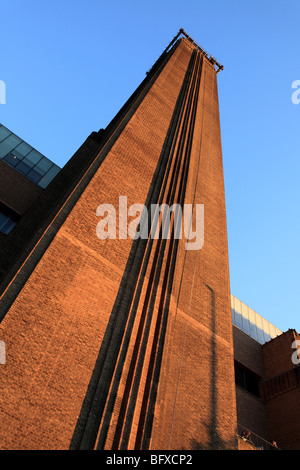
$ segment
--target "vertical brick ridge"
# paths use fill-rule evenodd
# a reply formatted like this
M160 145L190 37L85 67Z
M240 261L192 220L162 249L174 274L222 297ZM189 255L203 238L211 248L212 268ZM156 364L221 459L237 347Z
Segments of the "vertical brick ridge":
M140 239L134 240L127 264L110 318L91 381L94 390L91 395L89 411L84 413L86 417L81 417L75 430L70 448L90 449L94 447L111 382L124 333L135 288L141 265L140 261L146 248L147 240ZM175 108L161 154L150 188L145 205L149 209L151 204L156 203L160 190L162 182L165 176L166 168L169 157L170 145L172 148L174 133L177 133L178 118L184 99L189 75L191 72L194 56L193 56L190 61L182 87L177 100ZM100 442L104 439L100 433ZM150 211L148 211L149 219L150 222ZM86 403L84 408L86 411Z
M233 352L230 322L229 276L227 269L225 210L222 215L220 209L224 208L221 164L221 151L217 115L216 73L206 66L200 102L203 116L198 115L192 169L200 169L189 182L189 198L196 203L203 203L205 193L205 238L204 247L199 251L188 252L186 257L181 254L176 273L176 288L172 294L168 326L164 348L161 371L152 423L151 441L143 445L150 449L169 448L201 449L232 448L235 444L234 434L236 425L233 367ZM184 283L180 283L181 271L178 267L184 265ZM191 189L193 184L194 192L194 198ZM226 376L228 385L224 384Z
M163 151L168 160L168 163L163 175L164 181L159 196L159 201L154 199L150 202L155 203L162 204L169 176L173 162L173 155L175 151L177 139L179 133L181 120L186 105L187 95L187 87L189 83L189 77L191 73L191 68L192 60L191 60L186 73L181 91L178 98L178 110L175 109L173 116L175 126L168 136L168 144ZM147 269L149 265L149 260L152 250L153 240L151 237L147 242L147 250L144 256L141 270L140 279L137 287L129 321L125 337L118 368L114 380L113 388L118 389L121 374L123 367L123 362L126 356L135 318L139 304ZM106 439L108 423L110 419L116 396L112 393L111 393L107 410L108 416L102 427L98 443L98 448L102 448ZM150 226L150 217L147 225ZM157 185L157 189L159 190L159 185Z
M159 311L151 353L146 385L143 398L142 411L140 416L139 423L135 445L135 449L148 449L151 436L153 417L162 356L169 310L170 300L173 284L174 273L176 265L178 246L178 239L175 239L176 221L174 216L173 231L171 237L170 248L168 252L166 264L167 268L163 280L162 294L160 300ZM183 208L186 192L186 188L190 166L191 149L193 137L200 85L203 61L203 57L201 54L201 59L198 64L198 74L190 126L189 129L188 143L186 151L186 158L184 172L182 175L177 202Z
M125 398L123 414L119 416L119 425L114 438L113 448L118 448L118 443L122 436L120 447L123 449L128 447L131 433L132 423L137 401L137 394L140 393L140 387L141 375L143 371L146 349L149 348L149 339L150 329L157 320L153 311L155 302L158 294L158 287L161 283L162 271L166 245L166 240L162 240L161 235L156 246L154 258L152 264L150 277L147 288L147 301L143 305L143 321L147 323L141 325L143 331L143 339L139 338L136 348L140 348L139 352L134 355L134 361L131 366L132 370L132 374L128 378L127 390L123 399ZM176 157L176 162L173 169L173 173L170 177L170 187L165 202L169 206L176 202L175 193L181 189L183 177L188 169L187 158L187 153L184 155L184 150L188 125L188 122L191 118L191 109L199 60L197 56L196 71L194 69L194 77L190 87L190 94L184 119L184 122L179 139L180 143ZM162 290L162 298L164 295L164 290ZM183 164L179 163L184 160ZM126 420L125 417L125 409L126 411ZM147 319L145 317L147 311ZM180 178L180 171L182 175ZM135 371L133 376L133 370Z

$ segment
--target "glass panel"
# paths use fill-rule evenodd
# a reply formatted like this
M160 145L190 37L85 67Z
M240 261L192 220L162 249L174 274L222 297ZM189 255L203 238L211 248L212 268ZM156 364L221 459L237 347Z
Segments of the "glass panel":
M23 160L24 159L24 155L19 152L15 149L13 150L9 153L15 156L20 160Z
M27 177L28 178L35 183L38 183L41 179L43 175L39 172L34 169L30 169L32 170L26 175Z
M242 329L242 324L241 307L241 303L236 297L234 300L234 311L235 325Z
M14 153L10 152L2 159L11 166L15 167L20 161L20 160Z
M2 227L5 224L7 220L7 216L1 212L0 213L0 231Z
M23 142L22 143L18 145L15 149L18 153L24 156L26 156L32 149L32 147L27 144L28 143Z
M0 143L0 158L3 159L12 149L12 145L10 145L8 141L8 144L5 139L4 141Z
M235 324L235 312L234 308L231 308L232 316L232 323Z
M269 322L263 318L262 319L262 323L263 327L264 335L265 342L269 341L271 338L269 326Z
M38 162L37 167L40 169L45 172L50 169L53 164L53 162L52 162L45 157L44 157Z
M262 345L264 342L264 337L262 325L261 318L257 313L256 319L257 329L257 339Z
M26 164L25 159L21 161L16 165L15 169L24 175L28 175L27 174L30 170L33 167Z
M256 340L257 340L257 336L256 321L256 314L250 307L248 310L250 326L250 336Z
M1 206L0 211L0 232L5 233L3 234L8 234L15 225L17 220L18 216L14 214L11 214L11 211L5 207Z
M237 312L241 313L241 301L239 299L235 298L235 307L234 307Z
M3 126L1 124L0 126L0 142L5 139L5 138L11 134L11 132Z
M248 313L248 308L245 304L241 304L242 316L242 327L243 331L247 333L248 335L250 332L249 324Z
M59 173L60 169L58 166L54 165L51 168L40 181L39 184L40 187L45 188L47 187L49 183L53 180L55 176Z
M8 219L6 223L1 227L1 231L5 234L9 234L9 233L16 224L16 222L11 219Z
M235 310L235 325L242 329L242 315Z
M253 339L257 340L257 332L256 325L254 323L250 322L250 335Z
M9 136L4 140L0 143L0 158L2 158L18 145L21 141L21 139L16 136L12 134Z
M41 160L42 156L40 153L33 149L26 157L26 159L33 163L34 165L38 163Z
M250 329L249 320L246 318L242 317L242 327L243 331L249 335L250 333Z

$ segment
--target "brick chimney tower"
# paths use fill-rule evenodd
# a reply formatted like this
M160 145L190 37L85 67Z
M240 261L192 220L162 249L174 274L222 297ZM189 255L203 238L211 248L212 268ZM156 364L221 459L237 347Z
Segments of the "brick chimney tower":
M236 408L226 218L217 83L217 74L223 67L184 31L180 30L147 74L144 80L105 130L92 133L2 243L1 311L0 340L5 343L6 362L0 365L0 448L5 449L236 449ZM154 232L150 210L154 204L170 208L170 228L168 237L162 234L163 219L160 214L157 236L152 236ZM145 209L138 225L136 208ZM182 223L181 236L175 236L178 221ZM139 236L139 230L147 227L148 237ZM108 211L106 233L100 231ZM174 205L180 208L178 212L171 210Z

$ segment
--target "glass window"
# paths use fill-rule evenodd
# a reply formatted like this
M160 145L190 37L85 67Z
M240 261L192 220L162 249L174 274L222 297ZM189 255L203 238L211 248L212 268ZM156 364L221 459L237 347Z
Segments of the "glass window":
M21 139L16 136L13 134L11 134L4 140L0 143L0 158L2 158L6 155L12 150L20 143L21 143Z
M16 222L9 218L8 218L4 224L0 227L0 231L5 234L9 234L12 229L16 224Z
M248 308L245 304L241 304L242 318L242 327L243 331L247 333L249 336L250 330L249 323Z
M36 170L36 166L35 168L30 170L30 172L26 175L29 179L35 183L38 183L41 179L43 176L43 174Z
M21 159L14 153L13 152L9 152L3 159L3 161L4 161L10 165L10 166L14 167L19 163Z
M26 157L25 156L21 162L22 163L28 167L29 169L34 167L35 165L31 160ZM16 169L20 169L19 168L20 163L16 168Z
M256 340L257 342L257 337L256 320L256 312L250 308L248 308L249 321L250 325L250 336Z
M2 204L0 206L0 232L5 233L3 234L8 234L16 224L19 218L19 215Z
M240 314L241 312L241 301L239 299L235 298L235 302L234 306L236 312L237 310Z
M59 173L60 169L58 166L54 165L50 168L50 169L39 182L39 186L43 188L46 188L50 182L54 179L55 176Z
M263 344L265 342L264 338L264 334L262 325L262 321L260 315L257 314L256 316L257 334L257 339L259 343Z
M249 335L250 333L250 329L249 320L247 318L243 317L242 318L242 328L245 333Z
M18 145L15 149L15 151L19 153L20 155L25 156L32 150L32 147L27 144L28 143L23 142L22 143Z
M21 160L24 158L24 154L23 156L19 151L18 153L17 149L15 149L10 152L10 153L17 157L20 161Z
M257 334L256 325L254 323L250 322L250 335L253 339L257 340Z
M269 322L263 318L262 319L262 323L263 327L264 335L265 342L269 341L271 338L269 324Z
M1 228L6 221L7 219L6 215L0 210L0 231L1 229Z
M258 397L260 397L260 392L259 387L260 377L258 376L253 372L235 361L234 368L235 366L235 383L246 390L250 393Z
M52 162L45 157L44 157L38 162L37 166L39 169L45 172L46 172L50 169L53 164L53 162Z
M24 175L28 175L26 174L31 170L32 166L28 165L25 160L24 158L23 160L18 163L15 168L18 171Z
M258 327L257 328L257 341L262 344L264 344L265 340L264 339L264 334L262 329Z
M5 139L5 138L11 134L11 132L3 126L1 124L0 126L0 142Z
M33 165L35 165L41 160L42 156L40 153L33 149L27 156L26 154L26 159L33 163Z
M241 330L242 328L242 317L241 313L238 313L235 309L235 325L239 327Z

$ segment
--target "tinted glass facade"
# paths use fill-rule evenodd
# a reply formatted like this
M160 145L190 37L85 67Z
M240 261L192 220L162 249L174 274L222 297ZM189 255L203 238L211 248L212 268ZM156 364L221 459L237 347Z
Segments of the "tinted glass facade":
M233 324L238 327L251 337L257 341L262 344L279 335L283 332L277 328L265 319L252 309L231 294L231 298L232 320Z
M4 205L0 203L0 232L6 234L6 235L10 233L10 232L16 224L20 217L19 215Z
M4 126L0 124L0 159L12 167L27 178L42 188L46 188L49 183L50 183L60 170L60 168L55 164L17 136Z

